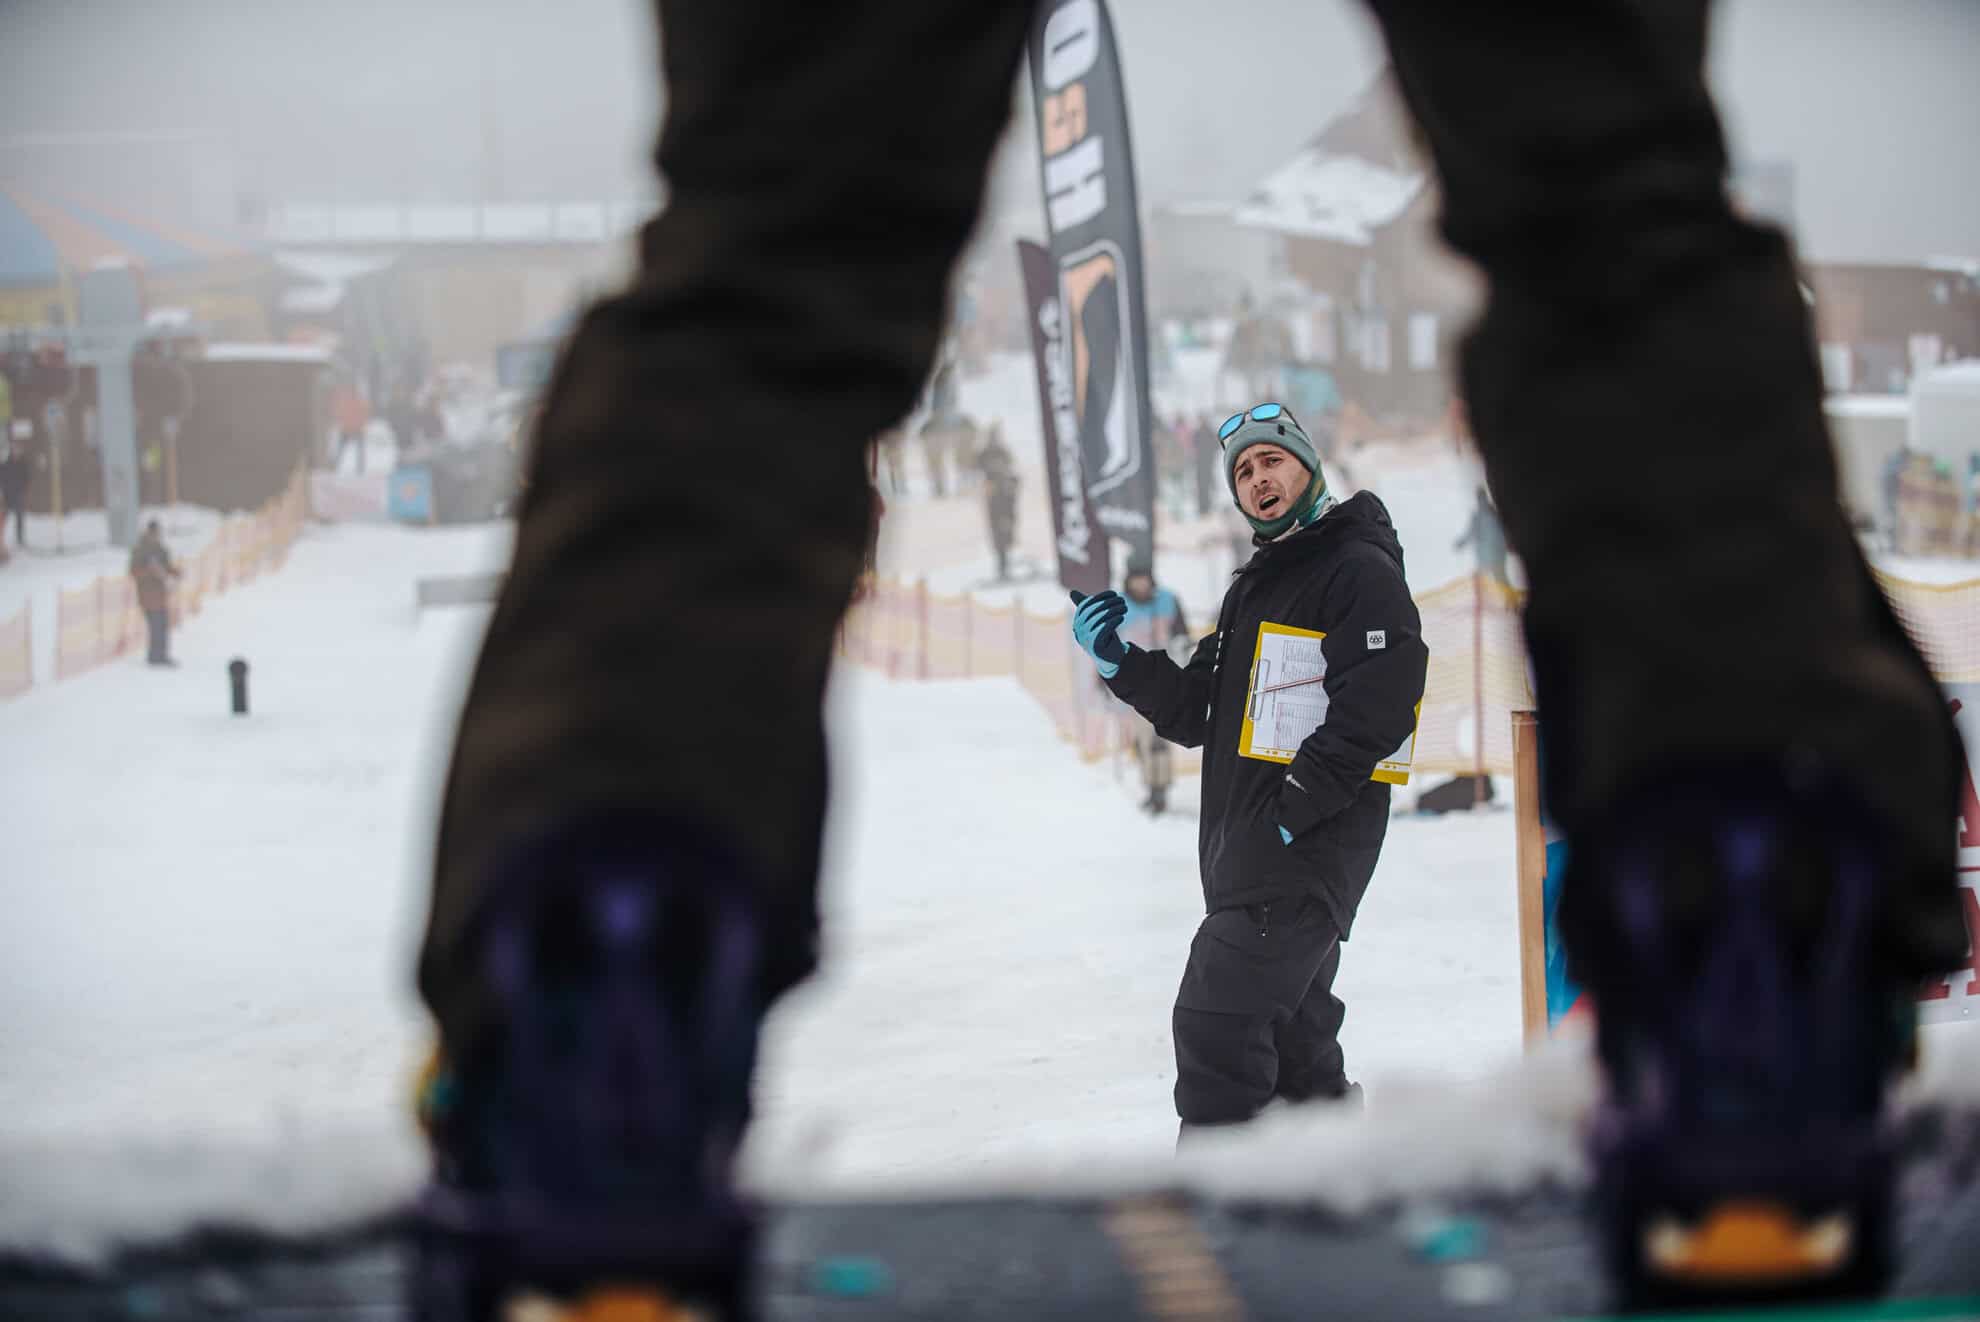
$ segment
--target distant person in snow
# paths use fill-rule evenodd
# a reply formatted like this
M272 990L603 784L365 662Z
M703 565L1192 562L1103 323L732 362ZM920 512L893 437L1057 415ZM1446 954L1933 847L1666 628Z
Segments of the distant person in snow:
M148 634L147 664L170 668L178 663L169 656L170 584L182 573L164 542L159 522L155 519L148 522L130 557L129 572L136 585L140 609L145 618Z
M1020 481L1012 453L1002 440L1001 423L991 422L984 445L977 455L976 465L983 476L987 525L996 566L996 579L1000 582L1009 580L1009 556L1014 545Z
M877 452L875 489L895 497L904 493L906 484L906 449L907 445L906 424L902 422L887 428L876 439ZM885 478L884 488L878 480L881 475Z
M448 434L446 420L440 404L440 393L436 386L430 384L417 395L414 416L414 431L422 444L436 444L446 441Z
M395 448L402 458L417 446L419 439L420 410L411 387L402 383L394 389L385 410L385 419L393 434Z
M1346 1008L1331 992L1343 943L1376 865L1388 823L1391 788L1375 774L1413 732L1428 662L1418 613L1404 578L1402 550L1386 508L1371 492L1337 503L1330 494L1312 440L1282 405L1268 402L1228 418L1219 430L1228 490L1253 530L1254 556L1234 574L1214 632L1200 642L1186 665L1120 637L1132 609L1123 595L1107 591L1080 601L1072 628L1108 686L1170 742L1203 749L1199 858L1206 914L1192 944L1172 1016L1178 1076L1174 1096L1184 1130L1248 1121L1272 1101L1359 1097L1348 1079L1338 1035ZM1278 701L1279 722L1246 729L1255 702L1253 666L1267 624L1317 642L1317 656L1279 672L1323 691L1327 703Z
M1509 584L1507 543L1497 512L1487 488L1482 484L1477 487L1475 508L1464 533L1452 546L1455 551L1469 546L1473 549L1476 573L1502 585Z
M1188 641L1188 627L1180 601L1172 590L1156 584L1150 560L1138 559L1129 564L1122 586L1128 609L1117 631L1124 644L1152 652L1166 652ZM1141 809L1154 817L1166 813L1168 792L1173 780L1173 759L1168 743L1147 723L1134 718L1131 744L1142 775L1144 794Z
M966 460L974 444L975 423L962 414L932 414L921 424L918 434L924 453L932 495L943 499L951 493L951 475L959 460Z
M1209 516L1217 502L1214 491L1218 478L1220 452L1214 428L1209 419L1199 416L1190 431L1189 444L1199 516Z
M9 471L7 465L12 463L13 408L11 379L3 364L0 364L0 446L7 446L9 458L0 461L0 564L7 561L5 526L7 514L16 506L8 486Z
M332 409L337 438L335 469L340 472L345 469L345 454L355 452L354 472L362 476L366 466L365 434L370 418L370 408L355 380L345 380L338 385L333 398Z
M26 550L25 525L28 492L32 478L32 468L26 443L17 439L10 443L6 459L0 462L0 511L0 545L5 541L5 523L10 516L14 525L16 547Z

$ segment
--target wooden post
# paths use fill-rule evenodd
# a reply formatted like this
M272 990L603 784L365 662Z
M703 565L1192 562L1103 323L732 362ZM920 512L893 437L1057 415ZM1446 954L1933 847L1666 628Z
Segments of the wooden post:
M973 663L973 621L976 608L976 600L973 591L966 591L963 598L964 606L962 614L962 664L963 678L974 678Z
M925 576L917 580L916 591L917 674L918 680L927 681L930 677L930 612L928 582Z
M888 599L888 676L893 679L900 679L904 674L906 645L903 636L905 630L903 605L904 589L899 582L890 582Z
M1473 615L1473 653L1475 757L1473 810L1485 803L1487 785L1486 732L1487 721L1484 697L1484 666L1483 633L1485 574L1479 572L1474 574L1473 583L1474 608Z
M876 572L869 581L861 613L857 655L860 664L869 668L874 666L874 643L878 619L880 581Z
M56 532L56 548L58 552L64 550L64 520L62 478L62 453L67 430L66 414L62 435L57 436L55 428L48 428L50 456L51 506Z
M1012 604L1014 621L1013 654L1013 674L1022 688L1024 682L1024 609L1021 596L1014 595Z
M1548 1035L1544 888L1546 871L1546 841L1540 813L1538 740L1540 727L1534 711L1515 711L1511 716L1514 765L1514 792L1520 976L1524 1041L1530 1046Z

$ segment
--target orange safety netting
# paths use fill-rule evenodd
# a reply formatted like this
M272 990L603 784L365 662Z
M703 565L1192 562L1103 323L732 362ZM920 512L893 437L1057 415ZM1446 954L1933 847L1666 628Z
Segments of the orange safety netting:
M1932 585L1900 579L1878 572L1876 578L1903 627L1913 639L1942 683L1980 682L1980 579L1949 585Z
M11 698L27 691L33 684L31 605L24 605L15 615L0 624L0 698Z
M252 579L264 569L279 569L304 520L306 509L303 474L299 471L282 493L248 516L227 519L208 547L181 563L182 575L171 587L170 608L175 624L196 615L207 599ZM133 582L125 575L105 575L82 587L58 592L55 673L58 680L72 677L135 650L146 636ZM0 678L0 696L10 696ZM0 676L7 662L0 658Z
M1090 760L1129 745L1137 718L1112 699L1070 637L1068 610L1039 615L1016 607L988 607L970 595L946 596L930 592L924 584L882 579L869 584L849 614L841 639L846 658L904 679L950 679L1013 675L1050 715L1060 733ZM1511 772L1510 712L1531 706L1516 593L1488 580L1463 578L1418 598L1431 655L1414 763L1418 771L1459 773L1480 767L1476 731L1484 729L1483 767L1488 771ZM1195 770L1200 758L1186 751L1178 758L1177 771ZM1484 720L1476 715L1482 697Z
M1051 715L1060 732L1089 759L1128 745L1135 718L1108 697L1071 641L1067 610L1041 615L928 592L924 583L872 582L847 619L843 651L848 658L900 678L947 679L1014 675ZM1521 627L1522 594L1489 579L1471 575L1417 596L1429 658L1414 764L1419 773L1513 772L1510 713L1534 707ZM1980 579L1941 587L1878 574L1876 579L1941 682L1980 682ZM1184 753L1178 769L1191 767L1194 756Z

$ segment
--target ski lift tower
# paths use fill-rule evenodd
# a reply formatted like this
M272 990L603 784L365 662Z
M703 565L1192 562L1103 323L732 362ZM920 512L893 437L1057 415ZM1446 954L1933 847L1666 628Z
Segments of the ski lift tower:
M106 511L111 543L126 550L135 544L138 534L140 494L132 363L135 349L146 334L144 303L137 270L126 262L106 261L83 273L77 285L77 329L73 336L73 362L96 367L98 430Z

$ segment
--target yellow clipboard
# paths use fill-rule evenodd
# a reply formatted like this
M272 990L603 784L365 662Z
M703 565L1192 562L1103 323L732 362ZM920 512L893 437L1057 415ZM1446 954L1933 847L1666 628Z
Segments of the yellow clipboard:
M1322 643L1327 634L1264 621L1260 626L1249 678L1238 752L1243 757L1283 764L1292 762L1305 738L1325 723L1330 702L1324 686L1327 669ZM1377 763L1370 779L1393 785L1408 785L1413 760L1416 731L1413 723L1411 734L1395 753ZM1415 713L1420 720L1420 699Z

